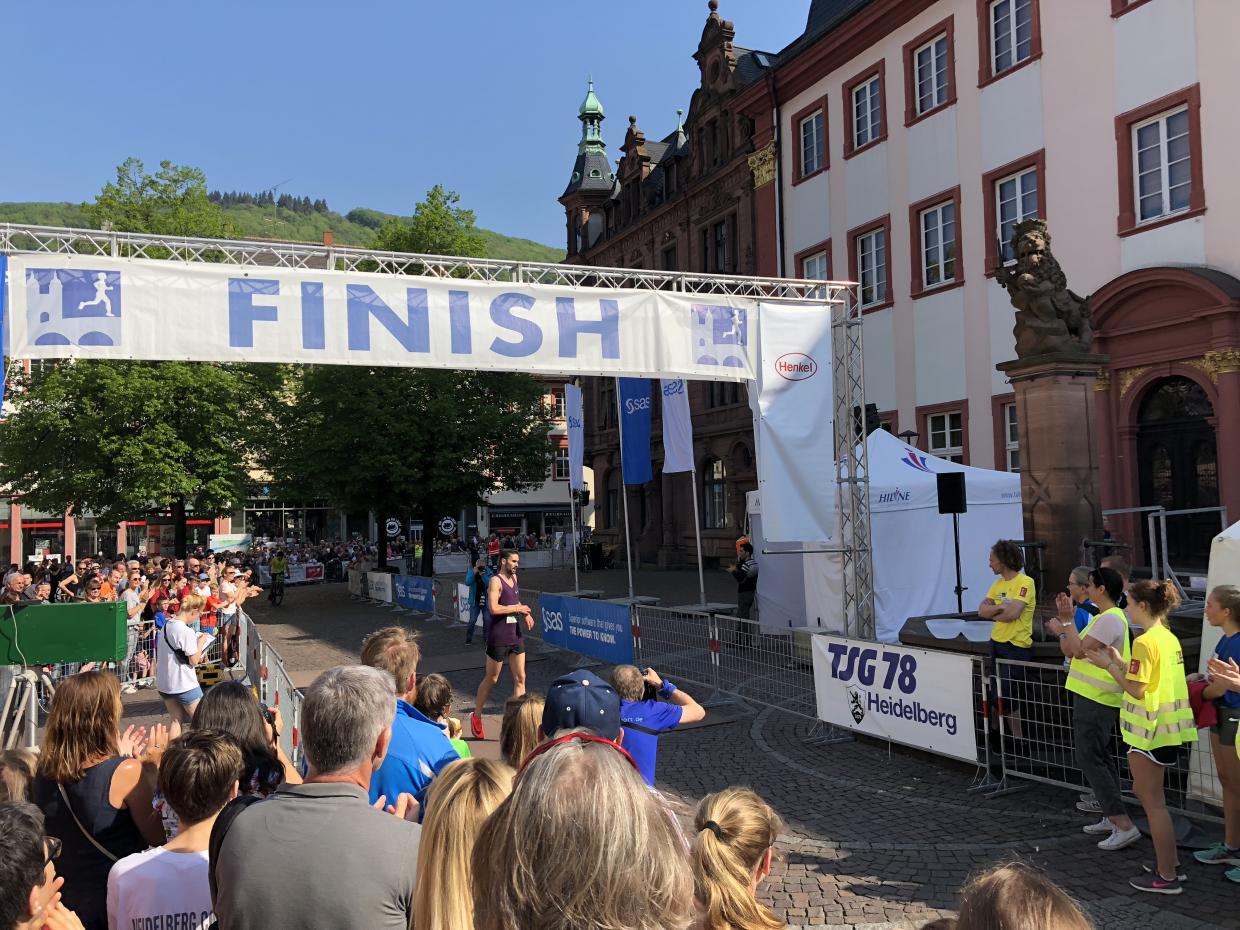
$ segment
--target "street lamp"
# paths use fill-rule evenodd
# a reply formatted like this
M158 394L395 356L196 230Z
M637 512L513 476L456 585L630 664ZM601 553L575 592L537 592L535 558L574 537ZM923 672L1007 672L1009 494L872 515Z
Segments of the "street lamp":
M917 432L910 429L904 430L897 435L908 445L913 446L919 434Z

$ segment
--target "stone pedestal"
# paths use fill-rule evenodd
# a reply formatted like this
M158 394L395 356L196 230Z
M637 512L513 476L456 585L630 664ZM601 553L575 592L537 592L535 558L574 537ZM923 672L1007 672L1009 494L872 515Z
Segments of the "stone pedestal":
M1000 364L996 367L1007 375L1014 388L1019 435L1020 468L1025 540L1046 543L1043 562L1046 571L1038 594L1041 604L1052 603L1052 592L1065 588L1070 570L1080 562L1083 539L1101 539L1102 510L1098 476L1098 438L1095 431L1094 384L1099 371L1107 365L1108 357L1083 353L1036 356Z

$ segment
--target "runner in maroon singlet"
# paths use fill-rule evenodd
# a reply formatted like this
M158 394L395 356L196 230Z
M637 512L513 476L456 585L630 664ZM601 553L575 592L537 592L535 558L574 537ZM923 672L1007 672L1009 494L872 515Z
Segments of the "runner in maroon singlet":
M521 697L525 692L525 654L523 622L526 629L532 629L534 624L531 609L521 602L517 573L519 566L519 553L512 549L503 549L499 556L499 572L488 584L487 607L490 617L486 638L486 672L477 692L474 711L470 715L471 732L476 739L485 739L482 713L491 690L499 681L505 660L511 669L513 680L513 698Z

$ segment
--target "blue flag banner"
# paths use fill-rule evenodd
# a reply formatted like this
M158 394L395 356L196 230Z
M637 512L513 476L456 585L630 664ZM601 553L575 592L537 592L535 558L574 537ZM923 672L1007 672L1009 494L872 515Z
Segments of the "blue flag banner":
M629 606L594 600L543 594L539 601L541 623L544 641L550 644L598 659L609 664L633 664L632 625Z
M565 397L569 462L570 489L574 491L585 490L583 466L584 462L584 423L583 400L581 389L576 384L566 384L565 389Z
M433 586L433 579L419 576L399 576L393 576L394 597L395 603L401 607L427 613L434 613L435 608Z
M617 380L620 406L621 450L623 480L625 484L645 484L653 479L651 459L651 415L652 397L650 380L645 378L621 378Z
M693 450L693 429L686 382L682 379L663 379L661 383L662 395L662 409L661 416L663 431L664 460L663 473L674 473L691 472L695 470Z

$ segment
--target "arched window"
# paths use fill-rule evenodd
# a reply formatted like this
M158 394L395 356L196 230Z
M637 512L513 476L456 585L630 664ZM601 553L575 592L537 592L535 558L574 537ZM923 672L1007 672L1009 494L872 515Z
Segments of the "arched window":
M619 525L619 516L621 509L621 502L619 494L619 469L613 467L608 473L606 481L606 497L603 517L605 529L616 529Z
M726 483L726 469L722 460L715 458L708 458L703 471L703 529L722 529L727 527L729 523Z

